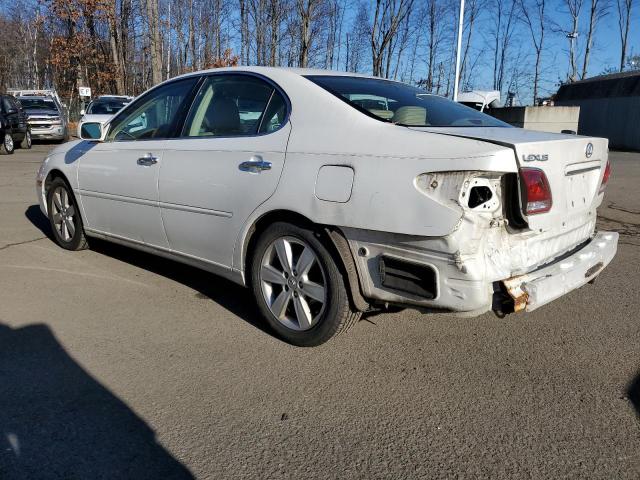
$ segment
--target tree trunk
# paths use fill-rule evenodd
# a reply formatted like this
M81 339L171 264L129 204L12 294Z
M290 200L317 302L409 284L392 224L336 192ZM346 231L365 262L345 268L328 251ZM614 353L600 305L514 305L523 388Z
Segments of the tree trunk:
M151 63L151 68L152 84L155 85L162 81L162 53L160 37L160 25L158 0L146 0L147 13L149 25L149 39Z

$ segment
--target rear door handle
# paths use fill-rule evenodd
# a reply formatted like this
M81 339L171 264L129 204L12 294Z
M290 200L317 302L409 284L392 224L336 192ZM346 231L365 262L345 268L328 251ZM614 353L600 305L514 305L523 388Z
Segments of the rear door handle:
M152 153L147 153L146 155L137 159L137 164L143 166L149 166L157 163L158 159L159 158L155 157Z
M264 160L259 156L254 156L251 160L243 162L238 166L241 171L252 173L259 173L265 170L270 170L272 167L272 163Z

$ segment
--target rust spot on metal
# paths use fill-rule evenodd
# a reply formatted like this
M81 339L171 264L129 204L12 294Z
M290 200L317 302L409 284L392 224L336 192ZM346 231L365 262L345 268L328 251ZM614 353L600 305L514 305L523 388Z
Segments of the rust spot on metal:
M588 278L594 275L598 272L604 267L604 262L600 261L588 269L585 273L585 278Z
M529 295L522 287L523 283L522 278L515 277L502 281L509 294L512 298L514 302L514 312L519 312L524 310L527 304L528 299Z

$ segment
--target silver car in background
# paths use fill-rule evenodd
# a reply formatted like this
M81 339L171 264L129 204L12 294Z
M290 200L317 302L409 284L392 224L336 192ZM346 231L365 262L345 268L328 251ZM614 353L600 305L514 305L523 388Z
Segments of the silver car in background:
M595 279L616 254L618 233L596 231L596 209L601 203L610 172L606 139L528 131L515 128L477 111L396 81L320 70L241 67L190 73L156 86L133 101L106 124L84 123L80 140L58 147L45 159L37 175L37 195L42 211L48 216L58 245L71 251L87 247L89 237L102 238L206 269L250 288L260 311L277 335L298 346L319 345L352 326L364 312L410 306L428 312L450 312L467 317L493 310L497 315L534 310Z
M111 119L118 112L133 100L134 97L117 95L101 95L90 102L85 109L81 110L81 117L78 123L77 130L77 136L80 137L81 135L82 124L88 122L94 122L105 123Z

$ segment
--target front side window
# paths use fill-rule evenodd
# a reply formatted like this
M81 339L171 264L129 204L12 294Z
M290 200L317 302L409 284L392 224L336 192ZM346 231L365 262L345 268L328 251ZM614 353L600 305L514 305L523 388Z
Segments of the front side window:
M266 82L258 78L246 75L215 75L210 77L205 81L197 95L183 129L183 136L190 137L211 137L246 136L272 132L279 129L286 116L286 104L282 96L276 89Z
M405 126L424 127L509 127L511 126L492 117L460 104L409 85L389 80L344 76L306 76L310 80L360 111L379 120Z
M8 97L1 97L0 107L1 106L2 108L3 113L7 113L14 109Z
M150 139L159 139L170 138L175 131L187 99L198 80L198 77L191 77L161 86L141 97L129 106L111 122L111 126L108 136L108 140L120 141Z

